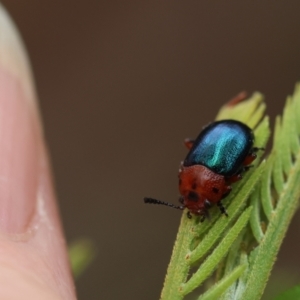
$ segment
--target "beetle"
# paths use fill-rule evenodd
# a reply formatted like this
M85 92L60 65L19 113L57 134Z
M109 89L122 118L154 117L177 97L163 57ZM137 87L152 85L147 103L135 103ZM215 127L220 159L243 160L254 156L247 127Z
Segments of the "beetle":
M256 159L258 150L263 150L263 148L254 147L254 135L252 130L245 124L239 121L229 119L211 123L203 129L195 140L186 139L185 144L189 151L186 157L182 163L178 174L179 182L180 201L181 205L177 206L170 203L147 197L143 198L145 203L160 204L182 210L186 208L188 209L187 217L191 218L193 214L200 217L201 223L209 216L209 209L212 205L217 204L222 214L228 216L225 208L222 203L223 199L228 196L232 189L231 184L242 179L242 174L250 168L252 162Z

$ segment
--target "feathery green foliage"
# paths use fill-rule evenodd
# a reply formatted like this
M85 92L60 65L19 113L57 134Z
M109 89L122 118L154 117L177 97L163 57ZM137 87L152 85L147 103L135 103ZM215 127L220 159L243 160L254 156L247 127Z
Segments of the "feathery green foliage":
M253 300L260 299L262 295L281 244L293 215L297 209L300 192L300 85L297 85L293 96L288 98L282 117L277 117L274 136L273 148L267 159L261 162L261 156L265 154L260 152L254 163L255 167L246 173L243 180L234 185L233 191L224 201L228 211L229 217L221 216L217 209L213 208L211 220L200 223L198 218L188 219L185 212L183 214L161 296L161 300L180 300L193 291L195 298L203 300L213 299L230 300L234 299ZM268 117L263 115L266 107L261 94L256 93L247 100L234 105L225 105L219 113L216 119L235 119L245 123L254 130L256 147L265 147L270 135ZM204 283L211 286L204 292L199 287Z

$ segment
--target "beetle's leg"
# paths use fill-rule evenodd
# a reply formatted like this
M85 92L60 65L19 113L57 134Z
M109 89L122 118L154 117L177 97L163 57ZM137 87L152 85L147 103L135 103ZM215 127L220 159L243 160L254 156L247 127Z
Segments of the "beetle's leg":
M265 151L265 148L261 147L254 147L253 146L252 151L257 152L261 150L261 151Z
M206 210L210 208L211 208L212 204L210 201L206 200L205 199L204 205Z
M236 174L226 178L226 182L229 184L234 183L242 179L243 178L241 174L242 172L242 170L240 171Z
M225 188L227 189L223 195L222 194L222 199L223 199L229 195L232 189L233 188L229 185Z
M248 154L243 162L243 165L246 166L250 165L255 159L256 159L257 155L256 153L260 150L265 150L264 148L254 147L250 150L249 154Z
M221 201L217 203L217 205L219 208L222 214L225 214L226 217L228 217L228 214L225 208L221 202Z
M226 106L232 107L239 103L247 98L247 93L244 91L241 92L237 95L231 99L226 103Z
M243 160L243 165L246 166L251 164L257 157L257 156L256 152L250 152L246 157L244 161Z
M234 183L242 179L243 177L242 173L247 172L251 167L252 169L253 165L247 165L245 166L244 166L235 174L231 176L226 178L226 182L229 184ZM227 197L227 194L226 195Z
M180 174L183 170L183 168L184 162L182 161L181 160L180 164L178 172L179 172L178 175L179 177L180 175Z
M184 141L185 146L189 149L191 149L193 145L195 140L194 139L186 138Z
M200 222L202 223L206 219L210 220L211 219L210 214L208 210L212 207L212 203L208 200L205 200L204 204L204 208L201 210L200 217Z
M201 224L203 221L204 223L205 218L206 219L210 220L211 219L210 216L209 211L206 209L205 208L202 212L200 219Z
M248 166L244 166L242 170L242 172L246 172L253 167L255 166L253 165L246 165Z

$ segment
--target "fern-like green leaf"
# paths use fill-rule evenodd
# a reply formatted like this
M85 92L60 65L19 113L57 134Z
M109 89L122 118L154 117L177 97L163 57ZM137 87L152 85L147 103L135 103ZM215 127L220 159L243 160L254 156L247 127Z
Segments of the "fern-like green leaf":
M300 193L300 86L298 85L293 96L288 99L282 118L278 117L276 121L273 148L266 161L260 162L263 153L259 153L258 158L255 162L255 168L245 174L244 179L235 185L231 194L223 201L228 208L229 217L221 216L216 209L212 209L212 219L201 224L195 216L189 220L184 212L182 218L161 296L161 300L180 300L192 292L198 294L198 299L204 300L213 299L229 300L234 299L253 300L260 299L263 292L280 246L292 217L296 210ZM268 117L263 117L266 106L260 93L255 93L251 98L235 105L225 105L219 113L216 119L232 119L239 120L253 128L255 136L255 146L264 148L270 135L268 121ZM205 282L210 283L214 272L215 283L202 295L197 288Z
M258 245L247 277L247 281L244 293L242 299L248 300L259 299L262 295L265 287L277 254L292 217L297 209L300 192L300 147L299 143L300 129L299 123L300 113L300 89L297 85L293 98L288 98L282 118L277 118L273 147L272 152L268 159L270 163L267 162L267 167L262 177L263 179L260 186L262 198L256 197L257 201L261 203L262 212L257 217L257 224L265 223L265 231Z

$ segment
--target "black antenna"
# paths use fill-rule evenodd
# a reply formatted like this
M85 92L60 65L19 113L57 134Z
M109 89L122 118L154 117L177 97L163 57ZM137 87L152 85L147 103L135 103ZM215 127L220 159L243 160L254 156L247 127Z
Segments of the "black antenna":
M144 203L154 204L158 204L168 206L172 208L183 210L186 207L182 206L177 206L173 204L166 202L151 198L145 197L144 199Z

